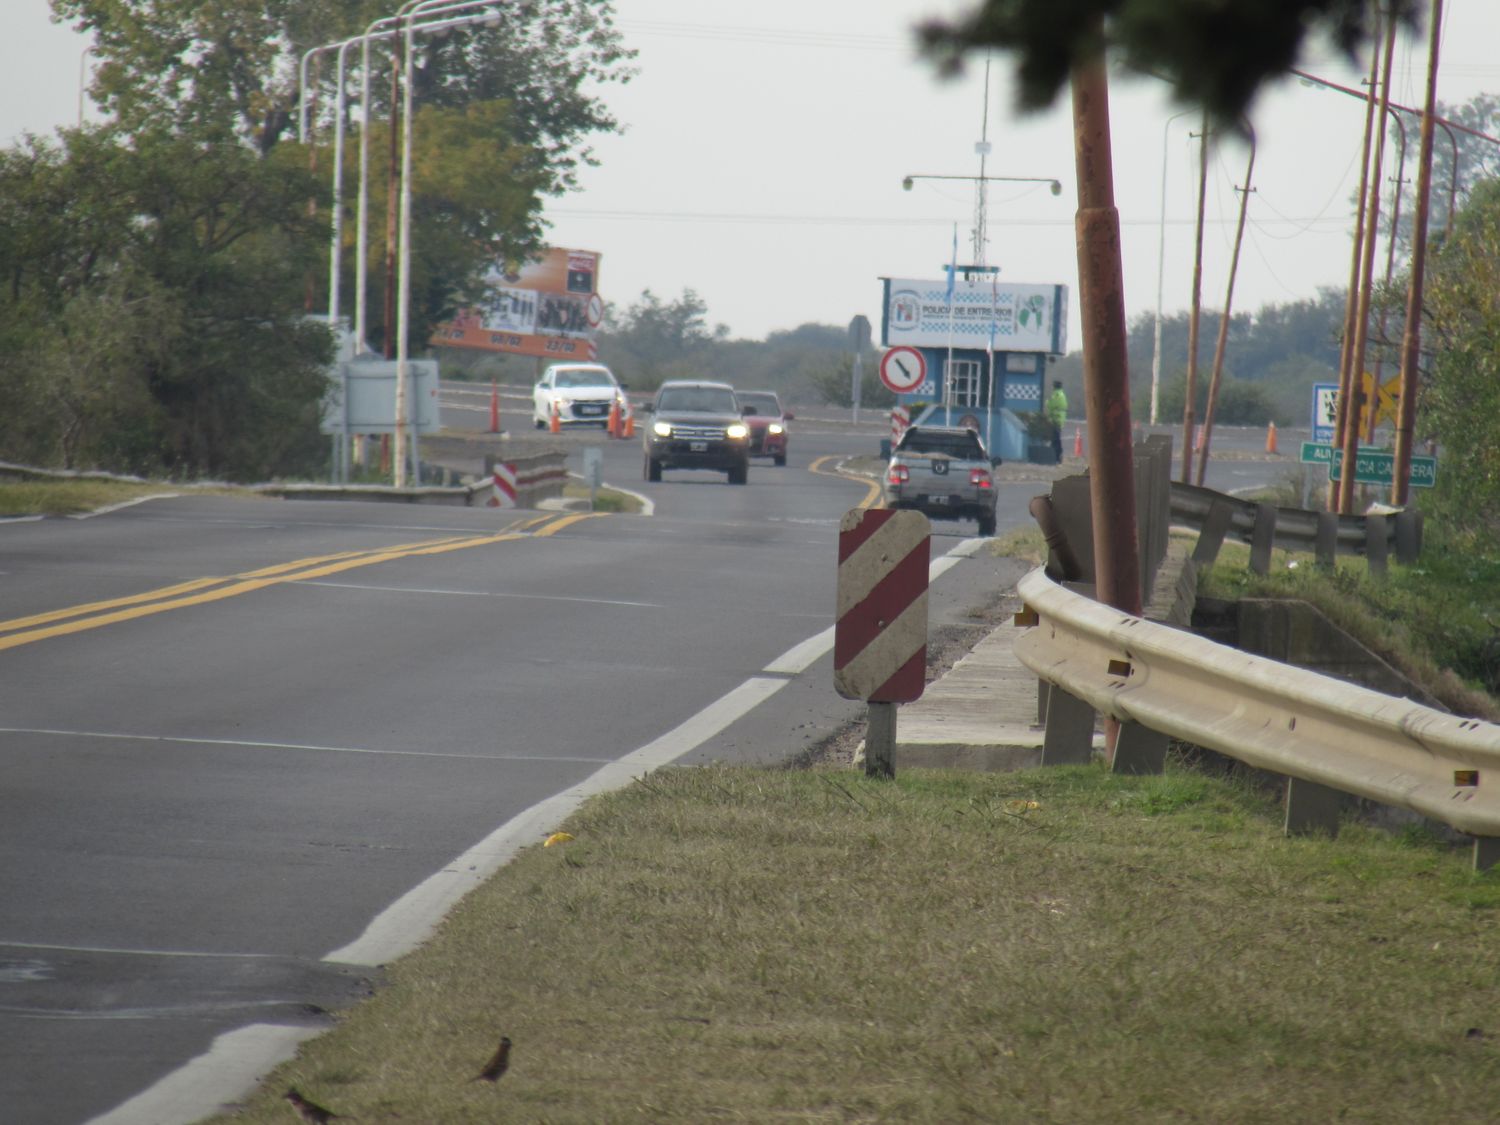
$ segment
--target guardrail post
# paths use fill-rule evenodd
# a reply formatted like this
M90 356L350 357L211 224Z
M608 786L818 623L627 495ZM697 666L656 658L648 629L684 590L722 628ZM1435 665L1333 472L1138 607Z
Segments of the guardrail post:
M1234 512L1233 505L1224 500L1216 499L1211 503L1207 518L1200 533L1192 555L1192 562L1196 565L1207 565L1212 563L1216 558L1230 527Z
M1047 680L1038 679L1038 696L1037 725L1045 728L1051 685Z
M1341 792L1314 782L1288 777L1285 800L1285 815L1284 830L1287 835L1307 835L1322 832L1333 836L1338 834Z
M1337 542L1339 519L1338 513L1324 511L1318 513L1315 553L1317 564L1327 568L1333 568L1336 564Z
M1365 517L1366 533L1366 558L1369 571L1372 575L1383 576L1387 573L1387 566L1389 547L1387 520L1383 514L1370 514Z
M1416 563L1420 554L1422 530L1422 512L1408 508L1398 513L1395 518L1395 544L1397 561L1405 565L1412 565Z
M1500 838L1492 837L1474 837L1473 862L1473 870L1477 873L1486 871L1500 861Z
M1170 739L1168 735L1150 729L1138 723L1122 722L1117 736L1112 767L1113 773L1129 775L1155 775L1163 772Z
M1277 520L1277 508L1270 504L1258 504L1256 508L1256 516L1251 538L1250 571L1263 576L1269 572L1270 560L1274 545Z
M1055 685L1051 685L1048 696L1045 732L1041 764L1045 766L1087 764L1091 761L1095 720L1093 708Z
M868 702L868 715L865 754L865 776L890 779L895 777L895 752L897 719L895 702Z

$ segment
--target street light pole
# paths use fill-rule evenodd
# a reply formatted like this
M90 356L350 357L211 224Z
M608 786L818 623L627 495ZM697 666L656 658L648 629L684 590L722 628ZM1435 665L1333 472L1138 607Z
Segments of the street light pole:
M1168 164L1168 136L1171 123L1193 111L1185 110L1170 116L1164 126L1159 231L1158 280L1153 337L1153 350L1149 420L1154 427L1158 421L1159 388L1161 367L1163 290L1164 282L1164 239L1166 202L1166 184Z

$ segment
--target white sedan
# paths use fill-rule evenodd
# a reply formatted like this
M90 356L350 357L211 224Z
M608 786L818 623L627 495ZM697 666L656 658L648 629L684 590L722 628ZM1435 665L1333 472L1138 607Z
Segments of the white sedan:
M561 425L582 424L608 426L611 403L618 403L622 419L629 410L625 392L608 367L600 364L550 364L534 388L533 403L533 418L536 429L549 428L555 406Z

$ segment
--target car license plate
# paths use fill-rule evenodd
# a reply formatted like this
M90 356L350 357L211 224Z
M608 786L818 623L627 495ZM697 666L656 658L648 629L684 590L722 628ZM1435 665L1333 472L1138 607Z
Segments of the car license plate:
M579 409L580 413L586 415L599 415L604 413L604 407L600 405L581 405Z
M705 441L694 441L690 443L690 451L695 452L706 452L708 448L708 443Z

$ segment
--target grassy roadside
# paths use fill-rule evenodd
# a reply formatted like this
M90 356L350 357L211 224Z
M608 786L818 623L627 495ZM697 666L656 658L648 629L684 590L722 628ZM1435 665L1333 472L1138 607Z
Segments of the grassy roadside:
M145 482L141 483L81 479L58 481L24 481L0 480L0 518L77 514L146 497L173 494L180 490L169 484Z
M389 985L275 1072L232 1122L284 1122L288 1086L359 1122L1048 1121L1490 1121L1500 1065L1500 997L1491 942L1500 877L1473 875L1438 843L1351 826L1337 841L1282 838L1275 810L1247 786L1176 767L1162 778L1117 778L1096 767L991 775L908 771L889 784L842 772L712 768L664 770L586 806L566 825L573 841L528 850L460 906L426 947L389 968ZM510 1070L496 1085L471 1081L504 1034L515 1042Z

